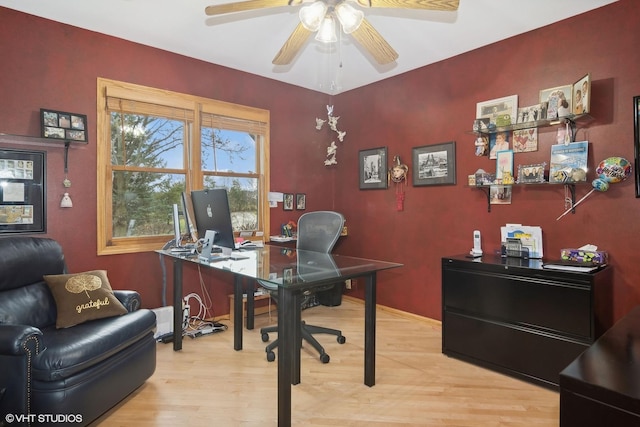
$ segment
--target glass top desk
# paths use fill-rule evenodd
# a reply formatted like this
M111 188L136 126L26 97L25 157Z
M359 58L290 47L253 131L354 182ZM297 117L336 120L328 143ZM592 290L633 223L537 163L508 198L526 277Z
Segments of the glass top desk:
M173 307L180 307L183 293L182 272L184 263L192 263L231 274L234 281L234 350L242 350L243 309L242 304L245 279L250 279L252 291L256 279L278 285L278 311L278 426L291 426L291 385L300 383L300 358L299 343L301 339L300 325L301 315L300 299L303 292L325 285L363 276L365 283L365 332L364 383L368 386L375 386L376 276L378 271L401 267L402 264L347 256L327 254L273 245L265 245L264 248L240 252L246 259L229 259L210 263L199 260L197 256L187 256L163 250L157 252L173 261ZM173 347L176 351L182 349L182 312L174 309L174 326ZM253 328L249 321L253 308L253 292L249 291L247 297L248 328Z

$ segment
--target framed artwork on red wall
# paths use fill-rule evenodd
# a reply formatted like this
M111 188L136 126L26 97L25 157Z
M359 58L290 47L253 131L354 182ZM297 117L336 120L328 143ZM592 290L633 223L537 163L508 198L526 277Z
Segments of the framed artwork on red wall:
M87 133L87 115L50 110L41 109L41 132L43 138L51 138L69 141L84 142L88 142Z
M413 170L413 186L450 185L456 184L456 174L455 141L413 148L412 152Z
M359 151L359 187L361 190L366 189L386 189L388 186L386 164L387 166L387 148L384 147L364 150Z
M1 149L0 157L0 233L41 233L46 232L46 151L32 151L8 149Z

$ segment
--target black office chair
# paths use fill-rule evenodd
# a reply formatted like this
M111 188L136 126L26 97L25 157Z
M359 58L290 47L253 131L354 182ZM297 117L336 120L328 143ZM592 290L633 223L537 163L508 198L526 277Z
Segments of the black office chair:
M303 214L298 221L297 249L316 252L308 254L310 259L299 257L298 262L298 274L304 281L304 275L321 274L331 277L338 274L330 254L342 231L344 223L344 217L339 213L331 211L316 211ZM301 332L302 338L315 348L319 354L319 358L322 363L328 363L330 358L318 341L311 334L329 334L337 336L337 342L341 344L345 343L346 339L339 330L306 324L303 320L301 326ZM316 289L310 292L305 292L301 302L304 308L315 292L328 291L341 284L332 284ZM269 292L270 296L277 302L277 286L273 284L259 280L258 283ZM277 338L266 347L267 360L271 362L275 360L274 350L278 344ZM270 332L277 332L277 326L261 327L262 342L268 342Z

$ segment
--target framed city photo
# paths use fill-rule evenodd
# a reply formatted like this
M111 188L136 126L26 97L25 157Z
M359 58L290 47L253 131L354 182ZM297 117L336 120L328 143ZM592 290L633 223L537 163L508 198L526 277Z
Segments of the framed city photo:
M573 114L579 115L580 114L586 114L590 112L590 95L591 89L590 74L588 74L573 84Z
M283 210L287 211L291 211L294 210L294 194L290 193L284 193L283 198Z
M363 150L359 151L359 187L361 190L368 189L386 189L388 186L386 167L387 163L387 147L380 147L378 148Z
M477 103L476 110L476 119L484 118L488 118L491 124L496 125L498 118L505 119L508 114L510 123L501 123L500 126L509 125L517 122L516 121L518 110L518 95L513 95L505 97Z
M567 116L572 114L572 101L573 85L566 85L552 88L544 89L540 91L539 100L540 103L547 102L547 119L552 120Z
M296 210L305 210L306 208L306 195L302 193L297 193L296 196Z
M50 138L68 141L87 142L87 115L50 110L41 109L41 136L44 138Z
M417 147L412 149L413 171L412 175L414 186L446 185L452 185L456 184L456 176L455 141L433 145Z

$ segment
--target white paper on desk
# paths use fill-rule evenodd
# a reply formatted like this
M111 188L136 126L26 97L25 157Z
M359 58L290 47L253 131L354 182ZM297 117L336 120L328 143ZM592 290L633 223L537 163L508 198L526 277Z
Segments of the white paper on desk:
M522 247L529 249L529 258L543 258L542 229L538 226L525 226L517 224L508 224L505 226L501 227L501 241L506 242L507 238L516 238L521 239Z

